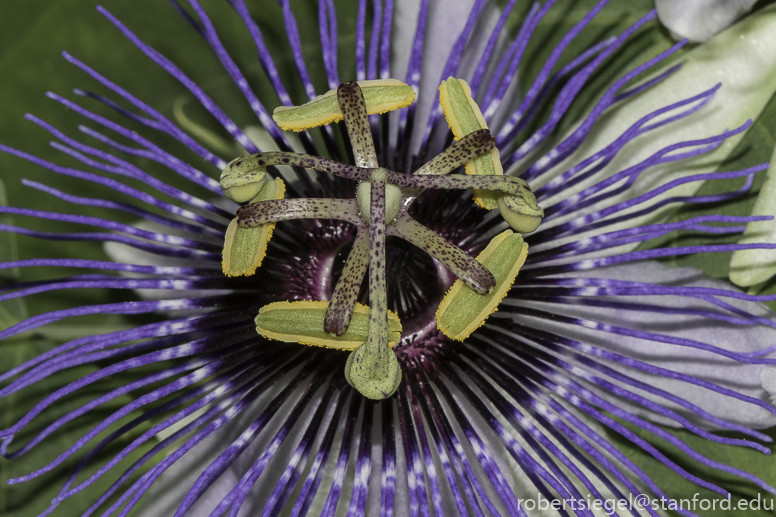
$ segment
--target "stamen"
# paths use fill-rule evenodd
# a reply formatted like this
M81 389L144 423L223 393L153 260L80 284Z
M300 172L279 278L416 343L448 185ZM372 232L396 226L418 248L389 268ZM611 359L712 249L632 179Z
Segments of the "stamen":
M440 102L443 112L456 140L460 139L466 135L475 131L489 128L476 102L472 97L471 90L466 81L450 77L439 86ZM494 147L488 155L478 157L466 164L466 173L472 175L503 175L503 170L498 149ZM497 204L497 195L486 192L474 191L474 201L480 206L489 210L496 208Z
M238 227L239 216L232 220L226 232L223 252L222 269L225 276L248 276L253 275L262 262L265 255L267 246L274 229L275 221L251 228ZM278 178L273 181L267 182L249 206L257 205L264 201L274 199L283 199L285 192L285 186L282 180Z
M272 117L281 129L299 132L316 127L326 125L343 120L343 116L336 94L338 90L330 90L324 94L316 97L304 105L298 106L281 106L275 109ZM367 80L359 82L364 96L368 115L380 114L390 111L410 106L414 101L415 93L412 87L395 79Z
M461 289L463 283L460 279L454 283L441 303L437 312L437 328L449 338L462 341L483 324L488 317L494 312L512 285L527 256L528 246L524 243L521 235L507 230L494 238L485 249L478 255L477 260L490 270L496 278L497 288L484 296L479 295L470 290Z
M346 331L339 336L334 336L324 330L324 318L330 307L329 301L299 301L297 302L280 302L272 303L261 308L255 320L258 333L268 338L288 342L293 342L307 345L345 350L353 350L362 345L367 339L369 328L369 307L356 303ZM387 312L387 346L392 347L401 339L402 327L398 317L392 312Z

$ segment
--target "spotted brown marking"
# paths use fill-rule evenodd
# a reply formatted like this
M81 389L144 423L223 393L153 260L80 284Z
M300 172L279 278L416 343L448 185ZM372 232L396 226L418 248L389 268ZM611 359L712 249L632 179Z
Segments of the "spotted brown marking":
M347 84L341 84L337 90L340 107L348 133L357 166L367 168L375 168L379 166L369 123L367 109L362 90L357 82L353 81Z
M369 232L359 230L340 276L331 297L331 302L327 310L324 322L324 332L338 336L342 336L347 331L352 314L369 261Z
M282 130L302 131L312 128L337 122L343 119L342 104L336 95L337 90L330 90L324 94L316 97L307 103L300 106L278 106L273 113L273 118ZM395 79L379 79L377 80L363 80L358 82L363 92L366 104L367 113L371 115L380 114L410 106L414 102L415 94L413 87Z
M358 225L363 225L355 199L316 199L267 200L246 205L237 210L238 226L245 228L249 228L272 222L297 219L333 219L346 221Z
M474 176L452 175L447 176L429 175L411 175L388 171L388 181L398 187L405 188L456 189L460 190L471 189L482 189L507 193L515 195L535 198L527 182L521 178L510 176Z
M369 331L367 341L350 354L345 369L346 380L362 394L368 398L379 400L386 398L395 392L401 381L401 369L395 354L388 346L387 305L385 278L385 187L388 170L380 168L371 170L371 207L369 227L369 288L370 310Z
M495 277L488 269L473 258L429 229L419 223L405 213L399 216L396 224L390 227L390 235L399 237L417 246L431 255L451 271L463 282L474 291L481 294L488 294L496 283Z
M475 158L483 155L495 148L496 144L495 139L490 133L488 129L482 129L468 134L459 140L455 142L451 146L418 169L414 174L417 175L444 175L464 165Z
M344 164L334 160L312 156L289 152L266 152L244 157L253 161L248 163L263 163L262 167L277 165L284 165L295 166L312 169L347 178L359 180L369 177L368 171L355 166Z

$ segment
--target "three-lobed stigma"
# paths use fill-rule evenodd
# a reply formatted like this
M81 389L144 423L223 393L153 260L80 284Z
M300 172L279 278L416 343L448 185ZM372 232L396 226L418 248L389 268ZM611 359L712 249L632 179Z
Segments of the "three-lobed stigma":
M440 103L456 142L410 175L379 167L368 116L410 106L414 100L414 89L396 80L350 82L303 105L277 108L273 116L281 129L299 131L344 120L356 165L290 152L268 152L237 158L226 166L220 180L225 197L243 204L227 231L223 255L223 274L230 276L252 275L260 265L276 222L308 218L335 219L349 222L357 228L354 243L329 301L279 302L263 307L256 318L257 332L266 338L351 351L345 369L346 380L366 397L378 400L391 396L401 383L401 367L392 348L400 339L402 328L398 317L387 309L385 237L396 236L417 246L446 267L458 278L442 301L436 315L438 329L449 338L461 340L485 322L512 285L529 251L520 234L536 230L544 214L525 180L504 175L495 142L466 82L450 77L440 85ZM407 209L424 189L473 189L475 203L486 209L498 209L505 220L517 233L508 230L495 237L476 259L410 217ZM303 167L358 181L356 199L284 199L285 189L282 180L268 178L268 167L283 165ZM357 303L358 292L368 270L369 307ZM447 175L465 165L467 175Z

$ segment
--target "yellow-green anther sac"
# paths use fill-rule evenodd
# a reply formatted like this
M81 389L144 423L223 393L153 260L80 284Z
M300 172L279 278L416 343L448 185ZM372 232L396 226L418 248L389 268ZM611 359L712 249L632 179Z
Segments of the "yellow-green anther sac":
M316 97L307 103L300 106L282 106L274 109L273 118L280 128L297 132L343 120L337 96L337 90L330 90L324 94ZM381 79L360 81L358 83L363 92L368 115L380 114L409 106L414 102L415 94L413 87L395 79Z
M239 214L229 225L226 232L222 260L222 271L227 276L249 276L254 274L256 270L260 266L265 254L268 243L272 235L275 226L274 222L270 222L250 228L244 228L239 225ZM266 182L259 194L252 200L248 207L260 204L269 200L282 200L285 193L285 186L282 180L278 178Z
M417 222L405 213L400 216L393 225L389 226L389 235L397 236L417 246L437 260L452 272L471 289L480 294L487 294L496 284L496 279L488 269L463 251L429 229Z
M392 395L400 384L402 375L400 366L395 354L388 346L387 305L385 267L385 184L387 173L386 169L379 168L371 170L371 207L369 229L369 294L370 302L368 340L349 355L345 368L345 379L365 397L376 400L384 399Z
M511 287L527 256L528 246L524 243L521 235L508 230L496 236L478 256L477 260L487 267L495 276L498 285L487 295L480 295L468 289L463 289L461 280L456 281L446 295L439 307L436 316L438 329L449 338L456 340L463 340L484 323L491 314L496 311L501 301Z
M469 85L463 80L450 77L439 86L440 102L443 112L456 140L460 139L464 136L480 129L487 129L488 127L479 107L472 97ZM487 154L476 158L466 164L466 173L473 175L503 175L503 170L498 149L494 148ZM474 200L480 206L487 209L496 209L498 195L487 191L474 190Z
M280 341L347 350L352 350L363 344L367 340L369 325L369 308L360 304L355 304L347 331L340 336L333 336L323 330L323 322L330 304L325 301L298 301L294 302L276 302L262 307L255 319L258 333L263 336ZM400 340L402 328L397 316L389 311L387 315L387 339L389 348L393 346Z
M239 208L237 212L239 226L243 228L251 228L280 221L298 219L334 219L346 221L363 227L355 200L351 199L301 198L302 199L270 200L249 204Z
M351 318L365 273L369 263L369 234L359 228L351 250L332 294L330 303L327 310L323 325L324 331L329 334L341 337L349 328Z
M266 166L260 154L239 157L227 164L222 173L220 179L220 186L225 197L239 203L244 203L252 199L257 196L264 186L266 173Z

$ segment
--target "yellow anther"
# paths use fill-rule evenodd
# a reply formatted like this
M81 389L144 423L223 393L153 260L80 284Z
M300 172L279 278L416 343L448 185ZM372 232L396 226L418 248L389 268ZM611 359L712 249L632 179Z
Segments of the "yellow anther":
M448 337L455 340L463 340L484 323L487 318L494 312L512 285L527 256L528 248L520 234L507 230L493 238L487 247L477 256L477 260L491 271L496 279L496 285L488 295L481 295L466 287L461 280L457 280L450 289L441 303L436 314L437 328Z
M260 266L265 255L268 243L272 235L275 226L275 222L265 224L252 228L244 228L238 227L238 217L230 222L226 232L223 252L222 269L224 274L231 277L238 276L249 276L254 274L256 270ZM266 182L261 190L251 203L274 199L284 199L285 186L282 180L278 178Z
M296 302L280 302L272 303L261 308L255 320L258 333L268 338L282 341L345 350L354 350L367 340L369 325L369 307L356 303L347 331L339 337L326 333L323 329L324 318L329 305L329 301L298 301ZM401 338L402 327L398 316L388 310L388 347L393 347Z
M472 98L470 86L463 80L450 77L439 86L441 108L456 140L468 134L481 129L488 129L487 124L476 101ZM503 175L503 170L498 149L494 148L490 152L471 161L466 164L466 173L472 175ZM490 210L498 207L498 192L474 190L474 200L480 206Z
M312 128L344 120L338 101L336 88L323 94L300 106L280 106L274 110L273 118L281 129L299 132ZM363 93L368 115L380 114L390 111L407 107L414 103L415 93L412 87L396 79L383 79L379 80L366 80L358 82Z

